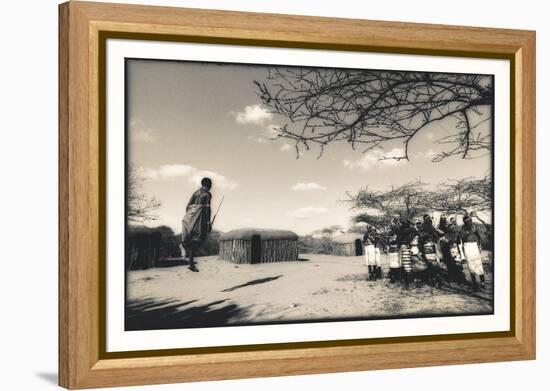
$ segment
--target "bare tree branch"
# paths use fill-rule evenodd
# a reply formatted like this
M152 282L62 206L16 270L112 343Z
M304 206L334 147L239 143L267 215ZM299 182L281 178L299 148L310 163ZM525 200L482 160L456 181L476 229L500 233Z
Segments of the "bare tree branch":
M153 197L149 197L144 193L142 189L145 179L141 173L132 167L130 167L128 171L127 188L128 195L127 216L128 221L132 223L144 223L148 221L153 221L158 219L158 215L154 213L161 205L159 201Z
M492 186L490 176L486 175L483 179L465 178L458 180L451 180L444 183L440 184L439 191L431 193L429 201L433 209L443 212L457 212L461 213L482 212L491 210L492 206Z
M454 121L455 130L437 140L438 144L449 145L448 149L434 157L435 162L451 156L457 156L466 159L485 153L490 149L490 138L478 129L479 125L489 120L491 110L480 110L484 106L490 107L493 103L493 93L492 78L483 75L390 71L293 67L273 67L268 69L268 78L264 81L254 81L258 93L264 105L272 112L280 115L289 121L278 129L278 137L294 140L298 157L301 149L308 151L314 143L319 146L321 156L327 145L336 142L348 142L353 149L360 147L364 152L381 147L390 142L401 141L405 152L403 156L392 157L399 159L409 159L409 145L418 133L428 125L443 120ZM484 117L477 121L473 121L474 117Z
M428 200L430 199L429 194L424 185L419 179L412 182L392 188L387 191L371 191L367 187L354 194L348 192L348 201L354 209L369 209L374 210L385 216L385 220L389 222L392 218L400 217L409 220L429 212Z

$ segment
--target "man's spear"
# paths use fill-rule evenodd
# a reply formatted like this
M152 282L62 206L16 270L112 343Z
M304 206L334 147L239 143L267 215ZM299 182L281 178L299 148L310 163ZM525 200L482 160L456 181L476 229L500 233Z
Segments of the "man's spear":
M222 198L219 204L215 214L211 222L210 228L211 227L212 229L215 220L222 204L224 199L224 196L222 196Z

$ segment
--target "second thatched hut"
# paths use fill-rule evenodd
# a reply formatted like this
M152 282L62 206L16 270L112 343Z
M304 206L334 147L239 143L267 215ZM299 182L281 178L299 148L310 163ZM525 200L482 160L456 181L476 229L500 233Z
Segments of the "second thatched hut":
M241 264L245 263L248 264L272 262L294 261L298 260L298 252L297 245L298 235L291 231L264 229L246 228L244 229L238 229L227 232L220 237L220 258L235 263Z
M127 254L126 259L126 266L127 270L140 270L155 267L160 257L161 241L162 235L160 230L146 227L136 226L130 226L127 231L126 244L126 250Z
M346 233L334 237L332 241L333 255L342 256L360 256L364 254L363 245L363 234L357 233Z

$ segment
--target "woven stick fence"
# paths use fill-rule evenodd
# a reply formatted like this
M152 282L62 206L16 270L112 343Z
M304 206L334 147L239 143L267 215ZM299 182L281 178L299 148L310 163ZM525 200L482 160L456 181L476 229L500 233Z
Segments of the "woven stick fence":
M248 229L243 229L228 232L220 238L220 258L235 263L240 264L294 261L298 260L298 256L297 235L291 231Z

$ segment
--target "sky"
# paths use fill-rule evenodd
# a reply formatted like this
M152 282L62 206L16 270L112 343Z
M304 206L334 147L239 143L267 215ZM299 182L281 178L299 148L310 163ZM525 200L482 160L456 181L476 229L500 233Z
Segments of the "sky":
M346 194L366 187L382 190L418 179L433 185L452 179L483 176L490 171L491 159L489 155L468 161L452 157L437 163L430 162L433 154L441 149L435 142L454 123L442 121L423 128L410 145L410 161L380 160L382 156L398 155L402 145L398 142L387 146L386 151L364 152L352 149L348 143L334 143L329 145L320 159L318 150L302 151L298 159L293 143L284 139L274 139L273 127L284 125L285 119L270 113L262 106L252 81L266 78L267 67L252 65L204 63L176 61L128 60L127 79L128 163L144 177L143 192L161 202L161 207L156 212L158 219L148 225L168 225L176 232L180 232L186 205L192 193L200 187L200 179L205 176L213 178L212 207L214 213L221 198L225 197L214 228L223 232L244 227L287 229L302 235L333 225L350 226L350 218L358 212L350 210Z

